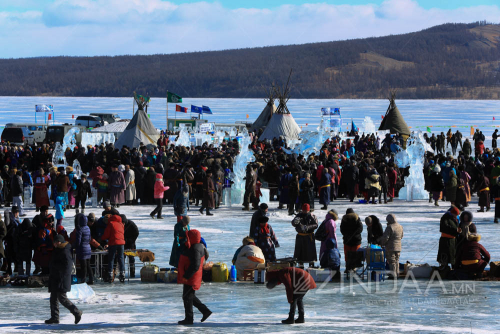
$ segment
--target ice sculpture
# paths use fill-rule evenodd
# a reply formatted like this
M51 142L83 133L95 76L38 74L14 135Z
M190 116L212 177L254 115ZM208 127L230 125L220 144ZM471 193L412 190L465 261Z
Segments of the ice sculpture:
M95 296L95 293L93 289L85 283L81 283L83 284L77 284L71 285L71 291L67 293L67 297L68 299L77 300L87 301Z
M86 133L82 133L81 145L84 149L86 153L87 148L90 144L91 147L102 145L100 144L114 143L116 139L114 133L91 132L84 132Z
M186 128L185 124L180 124L180 131L177 139L175 143L175 146L182 146L189 147L191 146L190 135L190 134L187 127Z
M81 166L78 160L76 158L73 163L73 168L74 174L76 178L76 179L80 179L81 175L82 175L82 171Z
M77 127L73 127L73 128L69 130L66 134L63 139L63 149L65 152L68 147L72 152L77 143L76 138L76 134L80 133L80 129Z
M230 178L233 183L231 189L231 204L242 204L245 187L245 181L246 171L247 165L251 162L256 161L252 150L249 149L249 145L251 144L251 139L245 127L240 133L241 138L240 145L240 151L238 155L237 155L233 164L233 171L230 175Z
M422 132L418 131L419 132L413 132L407 142L407 149L404 151L402 150L397 153L395 157L395 162L399 168L405 168L410 166L409 173L411 174L405 178L405 187L401 188L399 192L399 199L406 199L406 201L421 200L427 200L429 197L429 193L424 188L425 183L423 171L423 167L425 152L428 151L433 152L432 148L426 142Z
M372 120L369 116L366 116L363 121L360 131L362 133L369 134L376 133L376 128L374 123Z
M328 125L326 120L322 118L319 126L316 131L301 132L299 135L300 143L293 142L289 143L290 149L282 149L288 154L293 154L291 153L301 154L308 157L312 153L319 153L320 150L325 142L330 136L330 129Z
M59 142L56 142L56 143L52 156L52 162L54 166L59 167L66 167L67 163L65 155L65 151Z

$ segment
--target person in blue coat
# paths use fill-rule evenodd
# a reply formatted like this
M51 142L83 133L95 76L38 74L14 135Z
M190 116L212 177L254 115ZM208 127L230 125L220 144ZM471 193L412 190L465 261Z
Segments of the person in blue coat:
M93 272L90 264L91 252L90 241L91 243L91 234L90 229L88 226L88 219L84 214L80 213L75 216L75 240L73 246L76 252L76 257L80 264L81 268L79 278L83 282L85 282L88 274L89 279L88 284L93 285Z
M289 202L289 185L292 179L292 175L291 171L287 168L286 167L285 173L281 178L279 186L280 196L279 201L279 205L278 209L282 209L284 208L283 204L288 204Z
M324 204L321 210L327 210L327 207L330 203L330 198L331 180L331 176L328 172L328 168L324 168L326 169L323 169L322 174L320 181L318 185L320 198L319 201L320 204Z
M187 216L187 214L189 207L189 188L187 184L182 185L184 186L178 188L174 196L173 202L174 214L176 215L177 219L177 223L179 223L182 219L182 217Z
M337 242L332 237L326 241L326 251L321 255L320 262L321 268L333 270L340 272L341 255L337 247Z

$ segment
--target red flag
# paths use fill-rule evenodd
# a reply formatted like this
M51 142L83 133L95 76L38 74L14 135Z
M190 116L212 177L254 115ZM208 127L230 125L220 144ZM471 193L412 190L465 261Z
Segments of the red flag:
M52 118L52 114L49 113L48 116L48 120L51 120Z
M384 116L382 114L381 117L382 121L384 118Z
M181 105L176 105L176 112L180 112L187 113L187 108L185 107L179 106Z
M74 119L74 115L72 115L72 119Z

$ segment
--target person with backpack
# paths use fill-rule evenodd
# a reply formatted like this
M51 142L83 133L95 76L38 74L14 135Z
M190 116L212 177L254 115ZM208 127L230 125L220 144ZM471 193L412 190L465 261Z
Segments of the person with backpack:
M325 269L329 269L335 272L334 277L340 277L340 268L341 256L339 251L337 247L337 243L335 239L330 238L325 241L325 250L320 256L320 264L321 268Z
M335 209L331 209L327 214L324 221L321 224L316 231L315 235L315 239L321 242L320 251L320 259L327 248L327 240L333 238L337 244L337 238L336 234L338 215Z

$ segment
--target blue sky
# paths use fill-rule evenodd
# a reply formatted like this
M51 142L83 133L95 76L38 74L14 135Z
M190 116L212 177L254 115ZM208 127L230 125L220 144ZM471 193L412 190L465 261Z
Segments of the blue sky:
M343 4L352 5L375 4L380 5L384 0L352 0L348 1L336 0L310 1L284 0L218 0L224 7L232 9L241 8L271 8L286 4L300 5L306 3L323 3L337 5ZM442 9L455 9L463 7L471 7L481 5L495 5L499 3L499 0L418 0L419 5L425 9L437 8ZM42 10L47 5L54 2L54 0L20 0L16 1L8 0L0 0L0 10L16 10L21 9ZM175 0L170 2L177 4L186 3L196 3L200 0ZM206 1L210 3L215 1Z
M153 0L0 0L0 43L6 47L0 48L0 58L11 58L65 55L78 56L173 53L307 43L400 34L421 30L435 25L452 22L466 23L481 20L500 23L500 0L433 0L361 0L308 2L292 0L250 0L246 1L232 0L207 1L191 0L168 1Z

